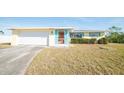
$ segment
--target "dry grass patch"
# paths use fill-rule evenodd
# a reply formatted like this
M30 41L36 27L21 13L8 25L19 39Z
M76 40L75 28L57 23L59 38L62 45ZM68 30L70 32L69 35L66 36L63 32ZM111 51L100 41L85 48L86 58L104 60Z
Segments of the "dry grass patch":
M2 44L0 44L0 49L8 48L12 47L10 45Z
M58 74L56 75L63 74L67 74L72 75L77 74L75 75L82 74L80 75L84 74L88 75L88 74L92 75L97 74L124 74L124 45L122 44L113 44L103 45L99 45L93 44L95 45L90 44L92 45L74 45L74 47L64 48L47 48L42 51L36 56L31 64L28 68L26 74Z

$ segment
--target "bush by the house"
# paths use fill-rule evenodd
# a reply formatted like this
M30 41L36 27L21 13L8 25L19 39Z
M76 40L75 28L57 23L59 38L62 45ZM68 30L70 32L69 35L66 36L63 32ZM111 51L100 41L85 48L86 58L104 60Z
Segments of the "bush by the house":
M111 32L109 36L107 37L109 42L112 43L124 43L124 32Z
M96 40L97 39L89 39L77 38L73 38L75 39L71 39L71 43L74 44L94 44Z
M100 44L107 44L108 42L107 38L102 38L98 40L97 43Z

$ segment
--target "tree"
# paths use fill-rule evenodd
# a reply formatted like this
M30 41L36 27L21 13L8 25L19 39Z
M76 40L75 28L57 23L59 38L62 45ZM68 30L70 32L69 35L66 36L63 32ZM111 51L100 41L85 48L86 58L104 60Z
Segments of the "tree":
M124 41L122 41L124 37L123 36L124 33L120 31L123 29L120 27L113 26L108 29L112 31L108 37L109 42L114 43L122 43Z
M120 27L113 26L108 29L111 30L113 32L119 32L123 29Z

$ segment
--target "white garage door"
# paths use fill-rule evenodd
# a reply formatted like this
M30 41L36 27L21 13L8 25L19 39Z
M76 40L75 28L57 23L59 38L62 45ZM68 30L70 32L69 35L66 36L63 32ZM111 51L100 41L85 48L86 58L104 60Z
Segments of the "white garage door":
M29 45L46 45L44 46L48 45L48 39L49 33L47 32L22 32L19 34L18 43L18 44Z

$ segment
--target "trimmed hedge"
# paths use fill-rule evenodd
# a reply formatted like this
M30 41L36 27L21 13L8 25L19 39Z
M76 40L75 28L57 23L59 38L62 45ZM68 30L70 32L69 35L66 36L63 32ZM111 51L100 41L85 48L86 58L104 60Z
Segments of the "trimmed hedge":
M100 44L107 44L108 42L107 38L102 38L98 40L97 43Z
M71 39L71 43L74 44L94 44L96 40L97 39L90 39L78 38L74 38L76 39Z

